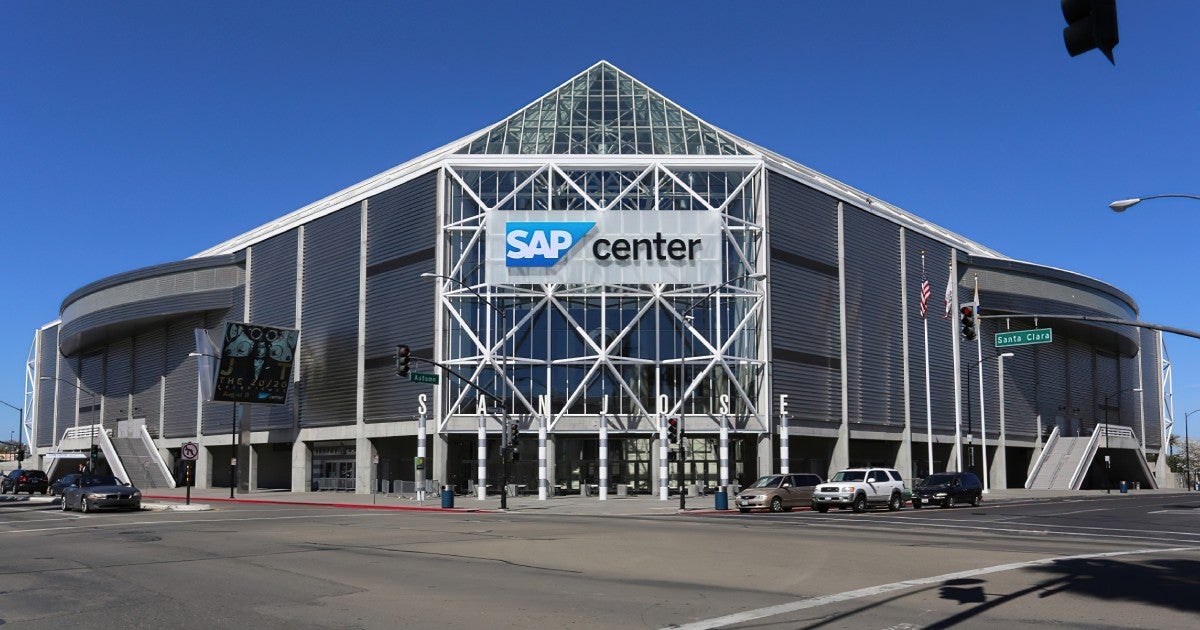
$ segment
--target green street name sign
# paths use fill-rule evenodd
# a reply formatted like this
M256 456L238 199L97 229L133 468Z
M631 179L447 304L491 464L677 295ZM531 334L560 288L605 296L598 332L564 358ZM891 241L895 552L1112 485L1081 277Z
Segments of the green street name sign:
M436 374L414 372L410 372L409 377L410 381L416 383L434 384L435 385L439 384L440 380L440 376Z
M996 348L1048 343L1052 342L1052 329L1039 329L1020 331L1001 332L995 334L995 346Z

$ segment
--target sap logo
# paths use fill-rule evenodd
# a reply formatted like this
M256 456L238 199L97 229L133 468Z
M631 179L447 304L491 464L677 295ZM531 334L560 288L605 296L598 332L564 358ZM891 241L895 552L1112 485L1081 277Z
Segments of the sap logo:
M549 267L554 265L588 232L595 226L595 222L514 222L506 222L506 267Z

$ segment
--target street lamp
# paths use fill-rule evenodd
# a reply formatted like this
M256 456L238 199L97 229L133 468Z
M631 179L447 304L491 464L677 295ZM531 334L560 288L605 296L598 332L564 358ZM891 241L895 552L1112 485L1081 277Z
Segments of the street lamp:
M78 384L60 377L41 376L39 379L44 381L53 380L59 381L70 385L74 387L82 393L88 394L91 408L94 413L95 409L95 402L96 394ZM89 474L95 474L95 463L96 445L95 440L96 428L94 420L89 431L91 442L88 459L89 463L88 470ZM103 422L101 416L100 421L100 429L103 430Z
M506 373L502 375L508 395L503 416L501 435L500 453L502 466L501 468L500 509L507 509L508 475L508 460L511 452L515 451L517 445L509 440L509 422L518 422L515 418L510 418L509 409L515 396ZM452 276L430 272L420 273L420 278L429 279L443 279L454 283L471 293L492 310L497 313L500 319L500 329L499 334L507 334L508 329L506 312L484 296L475 288ZM509 359L503 356L504 345L502 341L500 345L502 358L507 369ZM513 342L515 355L515 336Z
M1127 391L1132 392L1142 392L1142 387L1135 387L1120 390L1116 392L1104 394L1105 442L1106 458L1105 462L1106 474L1106 493L1111 494L1111 456L1109 442L1110 429L1108 421L1108 402L1111 397L1117 397L1118 407L1120 402L1119 395Z
M17 411L18 415L17 444L17 461L18 467L22 467L25 452L21 426L24 411L23 408L13 405L4 401L0 401L0 403L9 407Z
M986 361L995 360L999 361L1005 358L1010 358L1016 356L1011 352L1006 352L1001 354L980 359L973 364L967 364L966 388L967 392L967 442L971 455L968 466L974 466L972 441L971 398L970 378L972 369L976 368ZM988 482L986 443L986 430L985 419L981 418L981 425L982 437L981 441L983 453L983 466L982 475L984 492L987 492Z
M1185 454L1185 462L1187 485L1187 489L1190 491L1194 489L1192 481L1192 469L1190 465L1190 439L1188 429L1188 417L1193 413L1200 411L1199 409L1188 412L1185 413L1185 442L1184 446Z
M680 362L681 363L678 438L679 442L678 469L678 485L680 496L680 510L686 509L686 494L684 486L684 479L687 450L685 439L683 393L687 387L682 382L685 363L683 355L684 346L681 342L680 349L681 353ZM766 278L766 272L753 272L729 279L716 286L706 294L689 305L681 314L681 318L686 324L683 331L690 327L692 319L691 312L710 297L726 286L742 280L749 280L758 281Z
M235 499L235 489L238 484L237 456L240 448L237 418L237 402L232 402L231 429L231 447L232 453L230 459L230 499ZM195 352L189 352L188 357L209 357L219 362L220 358L219 356L207 353Z
M1114 201L1108 205L1115 212L1122 212L1134 205L1146 200L1165 198L1184 198L1200 200L1200 196L1185 194L1161 194L1137 198L1133 198Z

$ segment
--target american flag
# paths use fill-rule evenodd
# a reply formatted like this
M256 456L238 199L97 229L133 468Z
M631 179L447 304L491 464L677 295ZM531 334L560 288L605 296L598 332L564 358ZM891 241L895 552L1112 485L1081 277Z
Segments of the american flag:
M928 302L931 296L931 289L930 284L924 274L924 269L921 287L920 303L921 317L926 318L928 307Z

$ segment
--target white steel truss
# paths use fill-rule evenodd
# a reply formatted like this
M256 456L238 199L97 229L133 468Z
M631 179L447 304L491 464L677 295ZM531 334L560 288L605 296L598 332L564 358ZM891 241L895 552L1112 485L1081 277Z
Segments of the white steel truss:
M443 315L434 358L472 382L472 387L451 379L439 389L443 409L437 431L470 433L477 431L482 389L495 397L482 405L493 412L501 400L510 413L525 417L540 413L540 396L550 397L548 429L559 432L594 432L597 413L609 417L619 431L657 432L659 416L682 414L691 432L716 431L724 414L742 432L766 432L765 283L746 277L766 270L764 170L761 161L745 156L701 157L625 156L598 161L595 156L544 156L462 155L444 163L438 296ZM599 212L708 210L722 217L723 277L701 284L590 285L557 283L529 285L489 283L484 268L487 221L501 220L505 211L521 209Z

